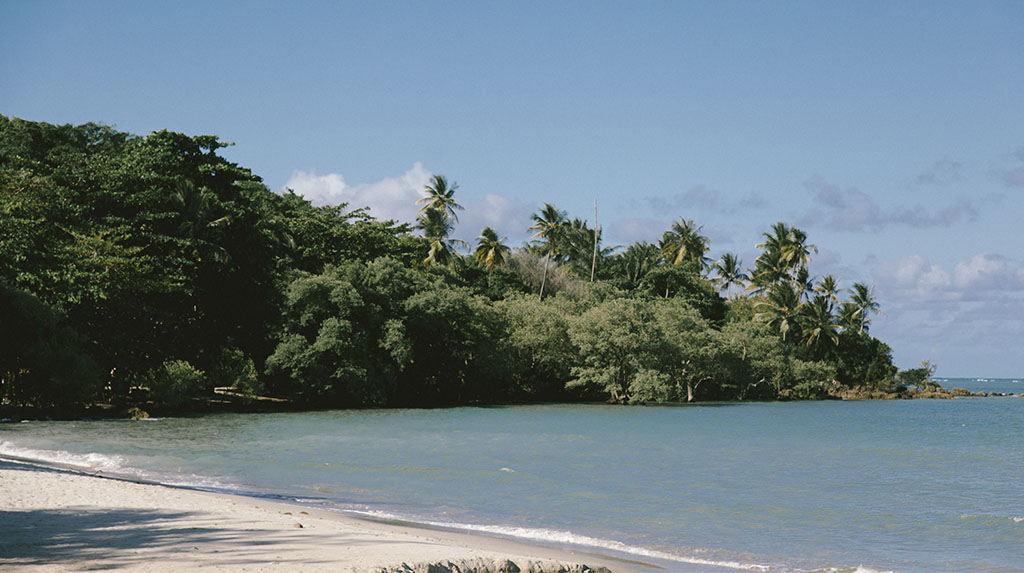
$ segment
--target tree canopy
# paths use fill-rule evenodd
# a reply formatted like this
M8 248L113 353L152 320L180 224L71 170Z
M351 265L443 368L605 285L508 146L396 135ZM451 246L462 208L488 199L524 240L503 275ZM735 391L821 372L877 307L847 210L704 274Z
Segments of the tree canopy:
M893 387L897 381L889 347L868 334L872 315L881 311L871 286L855 281L846 300L835 276L815 281L807 269L816 250L802 230L779 221L766 233L752 270L728 252L711 264L710 241L693 220L679 217L656 244L637 243L621 248L602 247L600 230L547 202L532 216L533 243L511 248L491 226L481 230L474 251L450 237L457 219L456 184L437 174L425 188L417 229L345 205L317 206L291 191L273 193L257 175L217 154L227 144L210 135L190 136L163 130L139 137L97 124L57 126L0 116L0 407L73 408L100 401L176 412L202 407L219 394L271 397L299 407L435 406L485 402L604 400L630 402L813 398L852 386Z

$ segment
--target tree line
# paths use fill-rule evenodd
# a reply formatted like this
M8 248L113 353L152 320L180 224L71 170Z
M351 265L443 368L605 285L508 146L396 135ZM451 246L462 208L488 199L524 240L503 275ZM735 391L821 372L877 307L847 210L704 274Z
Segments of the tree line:
M846 292L834 276L812 277L807 266L816 250L801 229L779 222L766 232L750 270L733 253L710 259L710 242L693 219L679 219L656 244L641 242L615 249L602 245L600 230L547 203L532 216L532 240L514 248L488 226L471 246L451 237L458 219L457 185L438 174L426 185L416 225L376 220L367 209L314 205L294 192L274 193L256 175L217 153L228 144L213 136L190 136L165 130L138 137L99 124L57 125L0 117L0 405L58 411L100 401L178 411L200 407L219 395L282 397L297 407L441 406L454 404L603 400L626 403L707 400L820 398L850 387L893 388L901 383L888 346L869 334L872 315L880 311L871 287L857 282Z

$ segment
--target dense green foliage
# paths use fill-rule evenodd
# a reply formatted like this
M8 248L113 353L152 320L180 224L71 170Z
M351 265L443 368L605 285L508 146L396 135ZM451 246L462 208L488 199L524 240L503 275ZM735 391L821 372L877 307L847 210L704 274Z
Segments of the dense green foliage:
M139 138L102 125L58 126L0 117L0 406L64 407L99 401L180 410L199 407L225 386L231 395L278 397L302 407L427 406L488 402L603 400L620 402L816 398L850 386L890 387L897 383L889 347L869 335L870 314L879 311L870 288L857 282L842 303L837 279L829 276L815 284L806 268L815 249L800 230L778 222L765 237L761 254L747 273L733 254L714 262L708 255L709 241L692 220L679 219L657 245L638 243L619 250L601 246L601 233L548 203L533 216L534 242L512 250L492 228L483 228L474 247L450 238L457 220L456 184L436 175L426 188L416 230L343 205L318 207L292 192L274 194L253 173L219 156L219 139L161 131ZM900 378L904 384L923 384L917 371Z

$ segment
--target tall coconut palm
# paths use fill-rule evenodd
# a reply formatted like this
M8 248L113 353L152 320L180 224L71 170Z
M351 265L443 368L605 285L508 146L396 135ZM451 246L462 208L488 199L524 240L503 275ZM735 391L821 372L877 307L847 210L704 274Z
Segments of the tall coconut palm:
M702 272L706 268L709 260L706 256L709 240L706 236L699 234L703 226L698 226L691 220L680 219L672 225L671 229L665 232L659 244L660 249L665 262L671 265L679 265L686 261L693 261L698 263Z
M546 203L543 209L538 213L533 214L531 218L535 223L527 229L537 231L531 239L542 239L547 245L539 299L543 300L543 295L549 263L551 258L553 257L569 226L566 212L559 210L550 203Z
M801 269L805 269L810 261L810 255L817 252L817 248L807 243L807 234L795 227L791 227L783 222L777 222L772 227L771 232L762 234L766 240L756 246L764 251L755 262L754 279L754 285L763 291L768 287L786 278L796 279Z
M494 229L488 226L483 229L479 237L477 238L478 242L474 255L476 260L488 268L488 286L491 286L491 278L495 266L501 266L505 264L506 258L511 252L510 248L504 244L505 238L503 237L499 238Z
M874 288L874 284L870 287L862 283L853 283L850 302L856 310L857 321L859 328L859 332L863 333L868 331L870 323L869 313L880 313L880 306L873 294Z
M429 210L437 210L458 223L458 219L456 211L464 208L454 200L454 193L458 186L454 181L450 186L444 176L440 175L434 175L430 184L424 186L425 196L416 202L417 205L422 205L420 212L422 214Z
M731 287L734 285L742 286L745 281L749 280L749 276L743 272L742 263L738 256L731 253L725 253L720 260L715 263L713 269L716 273L716 283L719 289L725 288L727 291L727 297L731 298Z

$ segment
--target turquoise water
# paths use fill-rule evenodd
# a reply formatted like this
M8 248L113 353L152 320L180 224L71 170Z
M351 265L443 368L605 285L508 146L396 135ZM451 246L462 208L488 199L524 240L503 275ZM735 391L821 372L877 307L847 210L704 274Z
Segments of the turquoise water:
M609 553L623 552L669 570L695 570L714 564L730 568L783 570L1024 571L1024 492L1020 487L1024 461L1024 398L993 397L950 400L760 403L662 407L567 405L421 410L357 411L246 415L234 414L142 421L36 422L0 425L0 454L73 464L170 483L274 497L373 515L491 532L542 541L596 546Z

